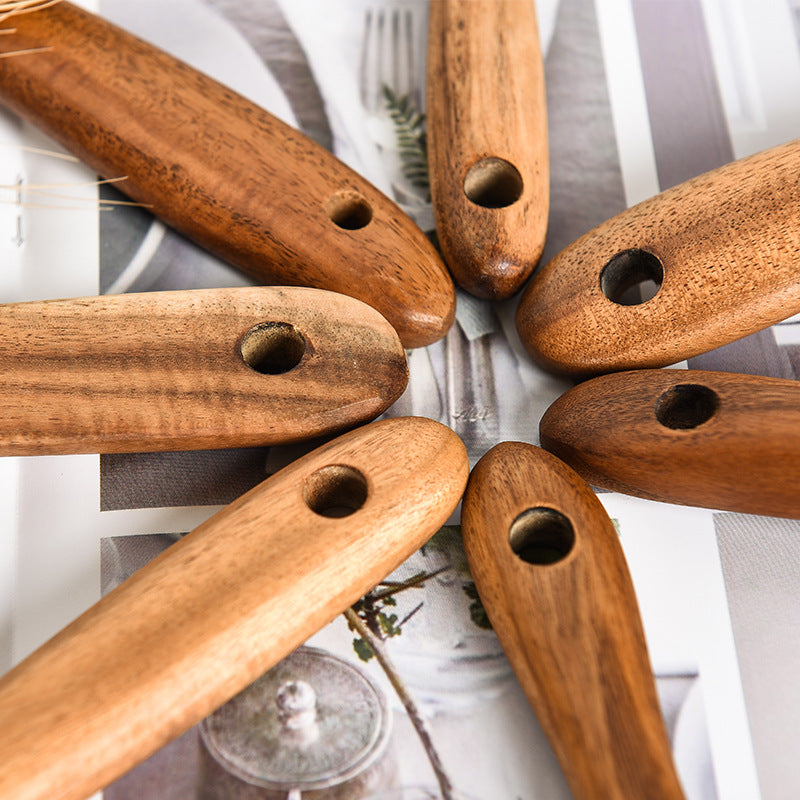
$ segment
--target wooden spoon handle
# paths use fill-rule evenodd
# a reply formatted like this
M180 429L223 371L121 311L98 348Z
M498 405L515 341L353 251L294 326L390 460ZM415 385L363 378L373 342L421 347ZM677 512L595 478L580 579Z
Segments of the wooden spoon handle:
M625 211L577 240L541 269L526 289L518 308L517 323L520 335L532 357L547 369L579 376L637 368L666 366L730 342L779 321L800 310L800 283L797 279L797 263L800 256L800 227L797 209L800 197L797 175L800 170L800 141L795 141L730 164L689 181ZM619 302L634 302L625 295L627 287L644 283L652 289L660 282L662 286L651 300L629 306Z
M126 178L116 186L190 238L266 283L314 286L353 295L378 308L395 327L406 347L425 345L441 337L452 323L455 302L452 281L429 240L394 203L314 142L212 79L109 23L64 1L50 7L14 17L16 33L0 37L0 53L49 46L46 51L0 59L0 102L43 129L106 178Z
M463 503L462 528L469 567L494 629L531 704L551 742L576 800L632 800L678 800L683 798L660 710L634 591L616 531L596 495L570 468L540 448L520 443L503 443L490 450L474 468Z
M273 445L340 431L378 416L401 394L409 380L405 353L395 331L377 311L356 299L318 289L287 287L201 290L109 296L0 305L0 455L126 452Z
M370 424L337 439L280 471L207 521L113 591L0 680L0 796L20 800L79 800L98 790L226 702L363 595L421 546L447 519L460 499L468 477L467 452L457 436L443 425L423 418L396 418ZM344 518L330 517L343 510L353 512Z
M757 376L690 370L643 370L599 377L574 387L556 401L544 415L539 426L542 445L569 463L589 484L661 501L771 516L800 517L800 496L796 488L800 472L800 386L797 382Z
M427 115L431 190L438 238L446 260L458 284L479 297L504 300L514 294L528 278L542 254L549 210L549 162L544 75L534 0L441 0L430 4Z

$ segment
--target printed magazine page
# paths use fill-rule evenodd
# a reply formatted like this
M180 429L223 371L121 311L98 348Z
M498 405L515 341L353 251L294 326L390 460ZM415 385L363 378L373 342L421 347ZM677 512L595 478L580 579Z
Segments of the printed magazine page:
M107 800L363 798L371 800L439 799L442 773L460 800L566 800L571 797L560 766L499 645L466 565L458 509L431 541L352 608L230 702L98 794ZM791 139L800 131L800 6L790 0L549 0L536 4L545 63L551 180L550 220L543 263L591 228L639 201L722 164ZM597 494L615 524L633 579L673 756L688 800L776 800L800 795L797 736L800 702L794 674L800 653L800 533L798 522L678 506L601 491ZM342 0L333 6L323 0L82 0L82 5L208 73L306 134L391 196L428 233L434 228L428 185L405 172L399 137L408 136L424 152L425 72L428 0ZM133 573L244 492L320 443L214 451L0 458L0 663L6 672ZM166 227L143 208L121 204L125 197L32 126L0 108L0 302L251 285L253 281ZM459 292L455 325L440 342L408 352L410 386L385 416L420 415L444 422L463 439L472 464L503 440L538 443L539 420L549 405L573 384L536 367L525 352L513 323L518 297L495 304ZM674 366L797 378L800 364L800 315L752 336ZM302 703L287 729L280 698L301 686ZM300 769L296 756L312 735L320 758Z

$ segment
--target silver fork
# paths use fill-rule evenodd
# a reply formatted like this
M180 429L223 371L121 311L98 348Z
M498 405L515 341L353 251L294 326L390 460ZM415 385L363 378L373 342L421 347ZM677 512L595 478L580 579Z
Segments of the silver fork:
M388 86L400 95L407 94L417 109L423 110L424 94L426 19L424 2L407 2L388 7L383 5L369 8L365 10L359 76L362 105L369 114L387 116L383 86Z
M427 28L427 5L425 0L400 0L394 3L366 7L363 20L359 69L360 99L366 113L366 126L372 141L376 144L390 180L395 200L425 231L433 228L432 210L428 201L404 176L395 127L389 112L385 90L388 86L398 97L407 96L414 110L422 112L425 94L425 71Z
M386 85L399 95L408 95L415 107L421 111L425 92L425 50L427 30L427 6L425 0L367 7L364 14L359 65L359 85L361 102L366 112L368 129L381 154L391 180L395 200L425 230L433 229L430 203L421 201L404 182L393 123L388 112L384 90ZM391 415L415 414L446 422L447 417L443 395L443 384L432 365L430 348L408 351L410 380L408 389L392 408Z

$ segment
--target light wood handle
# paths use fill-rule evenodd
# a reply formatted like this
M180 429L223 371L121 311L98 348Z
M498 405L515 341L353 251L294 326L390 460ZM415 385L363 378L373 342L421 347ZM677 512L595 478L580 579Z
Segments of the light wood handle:
M797 263L800 256L800 226L797 213L800 196L797 175L800 170L800 140L737 161L687 182L625 211L586 234L554 258L533 278L519 303L517 321L520 336L533 358L547 369L582 377L605 372L669 365L748 335L800 311L800 283L797 279ZM661 280L661 288L653 298L637 305L621 305L627 285L649 284L653 289Z
M438 238L444 256L457 282L468 291L481 298L504 299L514 294L529 277L543 250L549 210L549 161L544 74L534 0L440 0L430 4L428 51L427 120L431 190Z
M596 495L570 468L540 448L520 443L502 443L488 452L474 468L462 506L462 529L469 567L494 629L529 700L551 742L576 800L682 800L683 796L672 760L632 583L616 531Z
M800 383L758 376L689 370L643 370L598 377L569 390L546 411L539 426L542 445L569 463L589 484L660 501L771 516L800 518L800 495L796 487L800 472Z
M0 796L17 800L80 800L101 788L227 701L367 592L424 543L447 519L460 499L468 477L466 448L452 431L430 419L400 418L380 421L350 432L293 463L221 511L131 577L0 680ZM343 518L325 516L345 508L353 513Z
M274 445L341 431L379 416L403 391L409 378L405 353L395 331L377 311L358 300L331 292L301 287L198 290L96 297L0 305L0 455L131 452Z
M13 19L17 33L0 37L0 52L42 47L50 50L0 59L0 101L47 132L106 178L127 178L115 185L187 236L265 283L313 286L352 295L376 307L394 325L406 347L424 346L441 337L452 323L455 302L452 281L430 241L394 203L314 142L227 88L163 52L65 1Z

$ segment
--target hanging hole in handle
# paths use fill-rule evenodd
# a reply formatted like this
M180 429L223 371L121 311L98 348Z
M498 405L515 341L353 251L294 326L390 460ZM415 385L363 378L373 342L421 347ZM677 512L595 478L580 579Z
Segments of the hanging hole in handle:
M524 186L522 176L514 165L503 159L495 157L488 157L476 162L467 172L463 186L465 194L469 200L475 204L485 208L503 208L511 205L517 201L522 194Z
M559 511L548 507L533 507L521 513L513 522L509 531L509 540L512 550L519 558L527 563L535 565L553 564L565 558L572 549L575 539L574 529L568 517Z
M282 322L264 322L253 327L244 335L240 347L241 356L247 366L259 373L273 375L286 373L298 365L302 359L306 348L306 342L303 334L290 323Z
M317 470L308 477L303 488L303 498L309 508L319 515L331 518L340 518L350 515L362 507L367 498L368 488L366 479L360 471L352 467L344 465L330 465Z
M326 204L325 209L329 217L338 227L348 230L355 230L363 228L371 222L373 214L372 207L364 196L354 190L344 190L336 193L329 198Z
M665 390L656 400L654 410L657 421L663 426L674 430L693 429L707 422L716 412L719 402L717 394L708 387L698 384L679 384Z
M653 298L659 290L663 282L663 265L658 257L644 249L634 248L619 252L607 262L600 274L600 288L606 298L619 305L628 306L639 305Z

